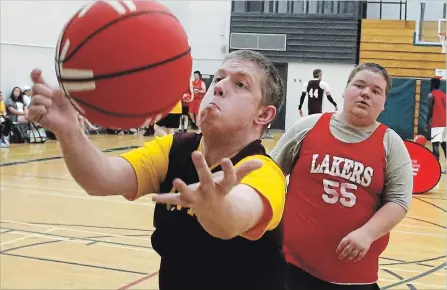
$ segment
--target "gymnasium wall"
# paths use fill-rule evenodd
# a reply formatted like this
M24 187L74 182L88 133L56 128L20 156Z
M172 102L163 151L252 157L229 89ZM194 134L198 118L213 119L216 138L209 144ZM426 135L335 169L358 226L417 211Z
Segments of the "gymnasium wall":
M93 1L73 0L56 1L46 0L23 0L19 1L0 1L0 88L7 97L14 86L22 86L30 83L29 76L30 71L36 67L43 69L47 80L53 85L57 85L54 69L54 60L55 48L61 29L73 14L82 6ZM201 70L203 74L214 74L228 50L229 24L231 9L231 1L227 0L217 1L169 1L163 0L162 3L171 9L183 25L188 34L192 50L194 70ZM34 20L37 16L38 21Z
M286 130L301 118L298 113L298 107L302 90L304 83L313 78L312 71L317 68L321 69L323 72L323 80L329 84L332 97L338 106L339 110L342 110L343 106L343 99L342 95L346 85L347 80L351 71L355 65L353 64L339 64L317 63L301 63L293 62L288 64L287 93L287 101L285 126ZM325 96L323 103L323 112L334 111L334 107ZM307 97L305 98L302 109L305 116L307 116Z
M361 36L359 62L375 62L380 64L386 68L393 77L426 78L434 77L435 69L442 69L446 67L446 55L442 53L440 46L422 46L413 44L416 23L415 21L393 20L383 20L363 19L361 27ZM437 34L437 24L433 21L432 33Z
M427 104L427 97L429 93L430 83L430 79L412 78L397 78L393 78L393 87L386 100L385 109L377 119L391 128L395 131L404 139L413 139L415 135L419 134L424 135L429 139L430 137L430 131L425 129L425 125L427 120L428 109ZM441 90L445 92L446 90L446 81L441 81Z

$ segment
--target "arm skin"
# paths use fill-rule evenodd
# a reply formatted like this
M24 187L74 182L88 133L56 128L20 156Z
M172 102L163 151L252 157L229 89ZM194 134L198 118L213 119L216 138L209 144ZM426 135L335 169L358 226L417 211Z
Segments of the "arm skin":
M374 241L380 238L389 232L405 218L407 211L401 206L393 202L389 202L382 207L362 228L367 232L372 241Z
M71 174L75 180L88 194L97 196L118 195L136 192L138 185L134 170L130 164L124 159L120 157L110 157L96 148L93 144L77 125L71 129L67 128L66 133L57 137L62 150L65 162Z
M264 220L269 220L272 214L267 202L264 202L260 194L255 190L249 186L244 184L239 184L232 189L226 196L222 207L215 209L205 209L202 211L194 211L200 223L209 234L220 239L231 239L238 236L242 236L248 231Z

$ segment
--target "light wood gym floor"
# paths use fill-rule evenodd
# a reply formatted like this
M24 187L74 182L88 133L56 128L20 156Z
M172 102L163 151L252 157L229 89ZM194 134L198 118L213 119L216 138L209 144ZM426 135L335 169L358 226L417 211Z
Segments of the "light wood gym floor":
M147 197L130 203L121 197L90 197L74 182L61 158L58 143L53 140L43 144L28 144L12 145L7 149L0 149L1 171L0 204L0 289L157 289L157 275L159 256L150 248L150 236L152 232L152 217L154 205ZM412 207L407 217L392 233L390 245L381 259L380 286L386 289L446 289L446 207L445 174L439 184L429 193L414 197ZM110 149L108 154L117 155L151 138L138 136L92 135L93 142L101 149ZM265 140L266 147L270 150L279 137L275 134L275 140Z

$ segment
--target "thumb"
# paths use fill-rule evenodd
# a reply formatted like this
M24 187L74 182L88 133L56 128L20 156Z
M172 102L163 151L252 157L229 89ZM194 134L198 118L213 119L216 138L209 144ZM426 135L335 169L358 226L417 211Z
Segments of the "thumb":
M253 171L262 167L263 162L260 160L249 160L239 165L241 166L236 167L236 182L237 184L247 175Z
M44 79L42 75L42 71L39 69L34 69L31 73L31 78L33 83L37 84L41 84L46 86L49 87L50 87L46 81Z

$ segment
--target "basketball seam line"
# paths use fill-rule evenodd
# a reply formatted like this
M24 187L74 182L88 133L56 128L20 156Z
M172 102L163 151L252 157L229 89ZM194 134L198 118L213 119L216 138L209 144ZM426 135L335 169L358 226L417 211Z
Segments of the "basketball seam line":
M68 98L74 100L78 103L97 111L107 115L124 118L140 118L138 117L145 118L149 118L162 112L172 106L175 106L176 103L180 101L180 100L176 101L155 113L152 111L144 113L134 114L126 114L113 112L100 108L88 103L81 99L79 99L73 96L74 95L69 95Z
M64 63L70 60L85 44L95 36L107 28L123 20L133 17L139 16L145 14L149 14L158 13L167 15L172 17L178 21L178 20L175 16L170 13L163 11L143 11L139 12L126 15L120 18L118 18L112 21L107 23L99 28L91 34L84 39L80 44L73 49L73 51L61 62ZM56 62L60 62L60 60L56 59ZM66 30L68 30L69 26L67 26ZM70 26L72 23L71 21Z
M189 54L191 50L191 48L188 49L188 50L173 57L154 63L135 68L125 70L117 72L110 73L98 75L94 75L93 77L89 78L70 78L58 77L59 81L62 82L71 82L71 83L91 81L95 81L103 79L108 79L121 76L123 75L130 74L149 69L168 63L183 57Z

